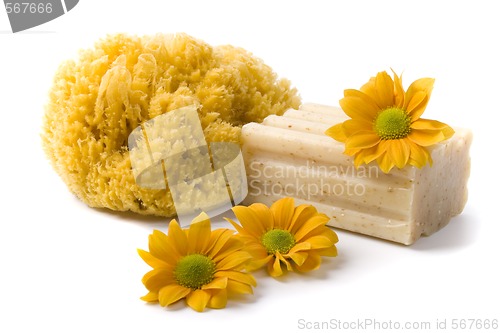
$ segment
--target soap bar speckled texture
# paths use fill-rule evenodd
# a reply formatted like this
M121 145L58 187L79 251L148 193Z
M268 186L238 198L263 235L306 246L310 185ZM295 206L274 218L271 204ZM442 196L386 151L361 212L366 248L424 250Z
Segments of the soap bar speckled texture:
M375 163L355 168L351 157L343 154L345 145L325 135L326 129L347 119L341 108L306 103L298 110L289 110L282 116L268 116L261 124L251 123L244 126L242 132L243 151L248 178L249 193L245 201L246 205L256 202L269 204L285 196L294 197L298 203L311 204L331 218L328 225L408 245L412 244L423 235L430 235L445 226L452 217L461 213L467 200L467 183L470 171L469 149L472 139L471 130L456 128L453 137L430 148L433 163L432 167L428 165L420 169L412 166L392 170L387 174L383 173Z

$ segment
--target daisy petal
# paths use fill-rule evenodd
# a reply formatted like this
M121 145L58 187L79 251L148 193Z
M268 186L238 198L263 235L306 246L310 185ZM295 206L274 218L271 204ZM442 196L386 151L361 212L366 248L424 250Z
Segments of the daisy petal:
M358 120L363 120L369 122L373 121L376 115L380 110L377 106L367 102L364 98L358 96L354 96L346 96L339 101L340 105L343 110L350 118ZM345 96L347 91L344 92Z
M360 131L373 131L373 124L364 120L352 119L348 119L342 123L342 128L346 136L348 137Z
M281 263L279 259L280 258L275 257L274 260L269 262L268 267L268 272L271 276L276 277L283 275L283 272L281 267Z
M253 291L252 286L248 285L248 284L233 280L228 280L227 291L231 294L253 294Z
M322 214L319 214L311 218L305 223L302 226L297 232L294 236L296 242L301 242L305 239L307 238L310 233L315 231L318 228L324 227L329 220L329 219L326 215Z
M419 119L419 118L423 113L424 112L429 100L428 97L425 92L419 91L412 96L411 100L407 101L408 106L407 104L406 110L408 114L409 114L412 121L415 121Z
M394 106L394 83L391 77L385 72L380 72L376 75L375 82L375 88L377 93L377 97L376 101L379 108L383 110L389 107Z
M346 138L347 138L344 132L342 122L331 127L325 131L325 134L330 137L340 142L345 142Z
M158 230L153 230L153 233L149 237L149 248L151 255L171 265L175 265L180 255L178 251L169 240L168 236L162 232Z
M176 220L172 220L169 224L168 233L168 239L174 249L177 249L177 252L182 256L186 255L187 253L188 246L187 245L187 238L186 234L180 227Z
M410 164L416 167L421 168L426 165L429 160L430 162L430 155L425 148L418 145L409 140L408 139L408 143L410 148Z
M296 265L300 266L304 263L308 256L308 252L297 252L293 253L290 253L288 254L290 258L294 261Z
M250 261L249 262L246 267L247 270L250 271L254 271L261 268L265 265L272 261L274 258L274 256L273 255L269 255L264 258L258 259L254 259Z
M227 241L233 237L234 231L227 229L220 228L222 229L217 229L212 232L210 237L210 241L206 248L202 253L206 253L209 254L209 257L212 258L220 252L221 248L223 248Z
M250 285L255 286L257 285L255 278L250 274L242 272L229 270L230 271L219 271L214 274L214 277L223 277L228 279L231 280Z
M367 149L361 152L359 152L363 154L364 163L368 164L369 163L375 160L381 156L381 155L387 151L388 147L388 140L382 140L378 145Z
M355 134L347 138L345 145L346 149L361 148L369 148L374 146L378 144L381 140L377 134L372 131L360 131Z
M294 234L303 223L311 218L317 214L317 211L315 207L311 205L304 204L296 207L288 229L287 229L290 233Z
M157 292L163 287L167 285L176 283L173 276L172 270L164 269L155 269L145 274L142 280L143 283L148 290L153 292Z
M303 241L311 244L311 249L321 249L331 247L333 244L330 239L325 236L321 235L317 235L319 236L313 236Z
M393 73L394 78L394 89L395 101L394 99L395 104L394 106L398 108L403 108L404 106L405 98L405 94L404 89L402 85L402 75L398 77L396 73L391 69Z
M209 307L215 309L221 309L227 306L227 290L225 289L221 289L219 290L214 290L210 291L212 295L207 305Z
M242 227L242 231L238 230L240 233L245 234L251 235L256 238L260 238L262 234L266 232L266 227L270 227L268 225L264 225L265 223L270 224L272 217L267 207L261 204L254 204L249 207L241 206L236 206L232 208L233 211L236 216ZM261 208L262 205L265 209ZM266 217L261 217L264 215Z
M147 264L153 268L168 268L170 265L163 261L157 258L150 253L141 249L137 249L139 255L146 263Z
M294 212L294 199L290 197L285 197L275 202L271 205L270 210L273 215L274 219L274 229L280 229L287 230L291 222L292 217Z
M140 299L147 302L157 302L158 300L158 293L152 292L150 292L144 296L143 295Z
M186 297L186 302L190 307L199 312L202 312L206 307L211 297L210 293L206 291L201 289L196 289L198 290L195 290Z
M337 249L335 246L331 246L333 247L317 250L316 252L318 255L323 256L336 257L338 253L337 254Z
M227 241L223 247L222 247L217 255L212 257L212 259L216 262L218 262L230 255L243 249L243 243L238 239L234 237Z
M190 226L187 239L188 244L188 253L198 253L202 251L207 246L210 239L211 231L210 219L206 213L202 213L193 220Z
M201 289L207 290L208 289L225 289L227 286L228 278L226 277L218 277L220 278L215 278L210 282L209 283L202 286Z
M409 113L413 122L421 116L424 111L429 100L433 89L434 82L435 80L431 78L423 78L415 81L411 84L406 92L405 99L405 109L408 110L408 106L415 95L421 92L425 93L426 97L419 105L415 105L412 111Z
M236 269L238 267L246 263L253 258L246 252L241 251L241 252L231 254L221 260L217 263L217 269L222 270Z
M389 156L388 152L385 152L377 158L377 163L378 163L381 170L385 173L389 173L390 171L394 166L394 162Z
M430 146L442 141L446 138L442 132L443 131L435 130L422 130L412 129L408 137L412 141L417 144L424 147Z
M168 285L159 290L159 295L158 299L161 306L167 306L178 301L179 300L187 296L191 291L191 289L175 284L172 285Z
M321 262L321 258L317 253L313 252L309 252L308 258L305 261L301 266L297 266L297 270L301 272L306 272L317 269L320 267Z
M396 140L389 140L388 151L390 158L395 164L400 169L404 167L407 163L409 159L410 155L410 148L405 139L398 139Z

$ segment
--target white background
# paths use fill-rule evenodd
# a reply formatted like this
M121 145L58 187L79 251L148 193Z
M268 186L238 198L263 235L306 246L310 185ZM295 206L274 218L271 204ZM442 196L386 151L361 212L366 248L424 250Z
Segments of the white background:
M319 321L348 321L370 319L382 322L430 322L435 330L437 320L446 321L449 332L453 319L500 319L499 227L498 208L498 132L500 87L499 10L495 1L198 1L106 1L82 0L72 11L56 20L22 33L12 34L4 8L0 6L0 112L2 116L0 136L0 197L0 332L243 332L303 332L301 323ZM472 129L474 133L469 199L466 209L444 229L408 247L340 231L339 256L324 263L319 271L306 275L290 274L279 281L257 272L258 285L254 295L239 301L230 301L226 309L198 313L180 303L169 308L146 304L138 298L146 293L140 278L149 270L136 253L136 248L147 248L147 236L154 228L166 230L168 221L88 208L74 197L51 168L41 148L40 135L42 117L53 75L61 61L77 56L77 49L91 47L96 39L115 32L127 32L133 34L186 32L213 45L232 44L246 48L265 61L281 76L289 78L300 91L303 101L337 105L345 88L358 88L380 70L404 72L404 86L422 76L436 77L436 84L425 117ZM214 227L228 227L219 218Z

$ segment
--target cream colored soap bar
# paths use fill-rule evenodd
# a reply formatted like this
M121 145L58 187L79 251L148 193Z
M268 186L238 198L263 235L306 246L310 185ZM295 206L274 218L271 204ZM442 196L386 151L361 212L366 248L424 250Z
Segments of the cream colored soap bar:
M413 243L422 235L430 235L446 225L452 217L461 213L467 200L467 183L470 171L469 147L473 136L469 130L455 128L456 133L452 138L432 147L433 165L421 169L410 166L400 169L395 168L388 174L383 173L375 163L355 168L351 157L343 154L345 145L325 135L325 130L347 118L340 108L307 103L298 110L289 110L282 116L268 116L262 124L252 123L243 126L242 134L244 159L248 178L249 193L244 203L249 204L256 202L270 204L280 198L287 196L295 197L297 203L309 203L331 218L328 225L408 245Z

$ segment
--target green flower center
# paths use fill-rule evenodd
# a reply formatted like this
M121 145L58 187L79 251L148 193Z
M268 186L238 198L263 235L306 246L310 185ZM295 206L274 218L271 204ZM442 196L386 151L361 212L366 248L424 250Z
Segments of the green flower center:
M277 252L284 254L288 253L291 248L295 245L295 240L292 234L285 230L278 229L274 229L265 233L262 237L261 241L264 246L269 254L273 254Z
M198 254L191 254L182 258L177 264L173 273L174 277L178 284L190 289L198 289L212 281L215 270L215 263L211 259L204 255Z
M405 110L396 107L392 107L387 109L380 112L377 116L374 122L374 131L378 134L381 139L387 140L400 139L406 137L410 132L411 119Z

